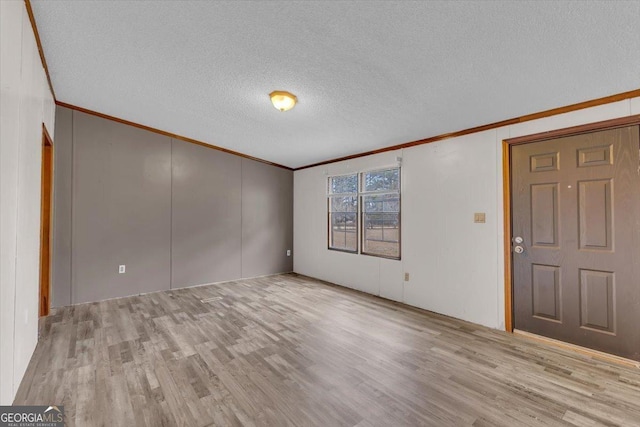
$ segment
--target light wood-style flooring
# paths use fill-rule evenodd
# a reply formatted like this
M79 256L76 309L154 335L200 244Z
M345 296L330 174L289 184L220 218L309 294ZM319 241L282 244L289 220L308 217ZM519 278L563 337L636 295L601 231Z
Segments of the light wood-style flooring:
M640 426L640 370L597 361L581 355L494 330L412 308L293 274L289 274L150 294L62 308L44 320L41 337L14 404L64 404L69 426L233 426L237 425L302 426L464 426L579 426L612 425Z

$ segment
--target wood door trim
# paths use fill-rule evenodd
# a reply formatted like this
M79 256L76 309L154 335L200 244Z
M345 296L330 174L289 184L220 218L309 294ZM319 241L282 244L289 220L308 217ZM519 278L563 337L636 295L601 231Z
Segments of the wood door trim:
M43 122L42 126L43 136L43 144L49 146L53 146L53 139L48 131L45 124Z
M628 126L640 125L640 114L566 128L524 136L506 139L502 141L503 163L503 206L504 228L504 278L505 306L505 331L514 332L513 319L513 294L512 265L511 247L512 243L511 186L511 146L539 142L556 138L581 134L602 130Z
M566 350L582 354L589 357L616 364L640 369L640 362L622 357L580 346L551 338L546 337L528 332L515 329L512 334L528 339Z
M634 125L640 123L640 114L618 118L566 128L506 139L505 141L510 145L515 145L533 142L540 142L546 140L592 132L600 130L609 129Z
M126 125L135 127L147 131L155 133L175 139L223 152L258 162L292 171L295 169L289 167L245 154L225 148L187 137L172 133L145 125L123 119L98 112L74 105L58 101L55 101L56 105L62 107L98 117Z
M54 100L54 102L56 98L51 79L47 64L44 53L41 41L34 16L32 6L30 0L25 0L25 4L29 20L31 24L38 50L42 65L43 66L51 93Z
M497 128L543 118L578 110L620 101L631 98L640 97L640 89L633 90L604 97L539 112L493 123L435 136L415 141L395 145L365 152L346 156L316 163L300 167L294 169L295 171L352 159L416 146L484 131Z
M39 294L39 316L45 316L49 315L50 303L51 283L50 279L51 275L51 258L52 224L53 186L54 152L53 151L53 141L43 122L42 127L42 149L41 180L41 207L40 230L40 243ZM49 195L45 194L48 188ZM46 151L50 149L48 156Z
M513 310L512 287L512 274L511 243L512 239L511 232L512 225L511 212L511 170L510 166L511 162L510 145L505 139L502 143L503 163L503 204L504 250L504 276L505 308L505 329L508 333L513 331Z

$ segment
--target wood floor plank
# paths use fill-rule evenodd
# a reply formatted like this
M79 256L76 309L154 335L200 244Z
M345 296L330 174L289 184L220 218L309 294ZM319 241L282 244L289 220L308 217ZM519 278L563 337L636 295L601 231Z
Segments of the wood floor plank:
M439 426L640 426L640 369L614 365L542 343L399 304L294 274L287 274L155 293L62 308L43 320L39 342L17 394L15 404L64 404L69 426L135 425L140 426Z

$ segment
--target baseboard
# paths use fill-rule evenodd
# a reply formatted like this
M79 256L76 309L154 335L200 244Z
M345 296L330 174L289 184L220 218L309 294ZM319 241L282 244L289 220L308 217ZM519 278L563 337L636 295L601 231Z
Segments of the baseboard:
M177 291L184 289L229 283L243 280L247 280L263 278L294 273L293 271L289 271L285 272L275 273L258 276L246 277L242 277L235 279L191 285L181 287L156 290L140 293L115 297L107 298L99 300L76 303L74 303L64 306L50 307L50 315L55 314L55 311L62 308L87 304L97 303L107 301L115 300L137 296L142 296L162 292ZM44 316L39 319L45 319L48 316Z
M614 355L595 350L569 343L523 331L514 329L512 334L519 336L556 347L571 351L597 359L624 366L640 369L640 361L637 361Z

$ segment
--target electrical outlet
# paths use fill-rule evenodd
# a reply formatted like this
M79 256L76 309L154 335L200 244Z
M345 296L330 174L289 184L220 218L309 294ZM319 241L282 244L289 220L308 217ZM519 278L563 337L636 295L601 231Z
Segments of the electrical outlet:
M119 268L119 274L124 274L126 271L126 265L120 265Z
M288 257L291 256L291 251L289 248L286 252L286 254Z
M410 276L408 272L405 272L404 275L404 281L408 281L407 282L410 280Z

